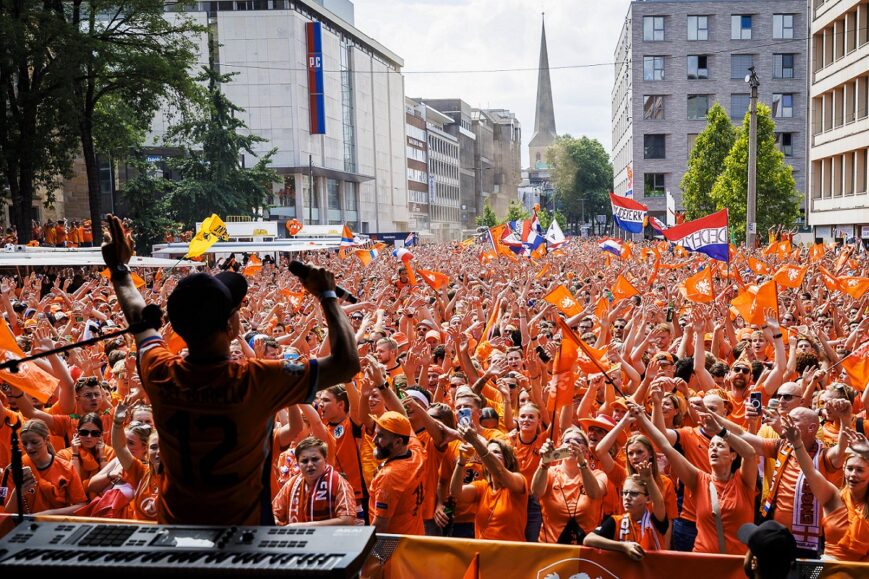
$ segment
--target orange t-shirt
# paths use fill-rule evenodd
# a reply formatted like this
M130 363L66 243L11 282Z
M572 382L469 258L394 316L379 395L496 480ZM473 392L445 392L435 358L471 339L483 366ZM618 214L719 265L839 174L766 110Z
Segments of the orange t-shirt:
M737 533L741 525L754 521L755 484L745 484L740 473L736 472L728 482L714 482L717 493L721 512L726 554L737 555L744 555L747 547L737 539ZM686 496L693 493L696 512L697 535L693 551L701 553L719 553L717 528L713 514L709 484L713 477L708 473L701 471L697 473L696 492L692 493L691 489L686 489Z
M387 460L381 466L371 483L369 502L369 511L372 521L376 518L388 519L387 533L415 535L424 535L422 512L422 506L424 499L423 475L425 458L423 450L417 438L412 436L407 454Z
M514 492L504 486L495 492L487 480L478 480L471 483L476 493L475 501L477 508L475 519L475 539L481 539L525 542L524 530L527 524L528 486L523 477L523 486L521 492Z
M455 440L450 443L441 463L440 478L441 488L446 490L443 494L445 498L449 493L450 481L460 452L461 440ZM465 474L463 478L463 485L471 484L475 481L484 479L484 474L482 462L475 452L465 464ZM454 522L459 523L474 522L477 506L476 502L467 502L457 499L454 514ZM477 432L488 441L496 438L504 440L504 434L499 430L480 427Z
M708 457L708 450L710 438L705 436L698 427L683 427L677 430L678 436L678 443L682 453L689 462L701 471L708 472L711 470ZM683 500L683 507L681 515L682 519L690 521L696 521L694 499L690 493L685 493Z
M796 456L792 453L786 461L782 472L775 499L775 507L773 515L773 519L789 529L793 526L793 520L794 502L798 478L802 472ZM819 447L818 451L822 453L818 463L819 472L827 479L837 485L842 484L843 470L834 468L827 459L827 450ZM779 449L788 442L783 439L762 439L762 454L769 461L775 462ZM772 479L768 483L772 485Z
M423 474L424 500L422 510L423 521L429 520L433 518L436 507L437 499L437 490L441 464L448 447L446 444L442 449L438 449L428 432L420 431L417 436L424 449L425 459Z
M152 404L159 440L164 479L157 503L158 521L165 524L263 524L272 521L271 509L266 512L261 505L271 503L269 480L272 427L276 411L289 405L303 402L310 403L317 389L318 369L316 359L298 365L286 360L249 359L242 361L224 360L207 364L195 364L171 352L160 337L144 339L139 348L139 366L143 386Z
M144 521L157 521L157 515L156 505L162 481L162 476L153 472L149 466L138 460L134 460L130 471L125 471L125 479L129 481L136 490L133 498L127 505L125 518Z
M108 445L104 447L105 460L102 466L92 453L80 447L78 460L80 465L81 477L83 487L86 491L89 482L92 477L100 471L102 467L110 461L115 458L115 452L113 448ZM71 463L75 466L73 461L71 448L67 448L58 451L56 456Z
M540 542L549 543L556 543L572 515L581 529L588 534L601 522L602 516L603 499L591 499L586 493L582 483L582 472L573 477L568 476L564 471L563 465L559 464L548 469L546 489L540 499L543 520L539 538ZM607 484L608 480L605 473L600 470L593 470L594 477L601 483Z
M37 482L35 494L22 493L25 499L25 514L33 514L47 510L61 508L87 502L87 498L79 476L72 464L54 456L49 466L41 470L34 465L29 456L25 455L22 461L22 465L30 468ZM8 482L9 486L8 497L12 497L15 486L11 475Z
M56 245L56 231L55 227L50 226L46 226L44 230L44 238L46 245L52 246Z
M845 504L828 516L824 516L822 522L825 538L824 558L829 557L838 561L863 562L869 561L869 522L865 515L866 504L855 505L848 489L841 489L840 495Z
M350 482L357 502L361 502L364 497L364 490L366 483L363 477L360 441L363 435L363 429L361 425L354 424L348 415L341 421L335 424L326 424L326 428L333 439L335 450L334 468Z
M540 449L547 438L543 433L538 433L530 443L526 443L522 441L520 433L517 429L509 434L509 441L514 450L515 456L519 466L519 472L525 477L527 485L530 488L533 476L540 462Z
M671 521L678 517L678 506L674 483L672 479L665 475L661 474L658 485L665 503L667 517ZM608 474L609 481L620 491L628 475L627 467L621 468L615 467L612 472ZM647 508L651 511L654 507L650 502ZM620 507L618 514L624 513L624 509Z
M59 224L55 226L56 232L56 241L58 245L66 243L67 238L67 234L65 226Z

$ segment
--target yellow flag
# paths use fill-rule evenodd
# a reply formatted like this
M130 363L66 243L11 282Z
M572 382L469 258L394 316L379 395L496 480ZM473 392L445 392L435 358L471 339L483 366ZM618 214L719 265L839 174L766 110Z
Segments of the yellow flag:
M225 223L219 216L213 214L204 220L199 230L191 240L188 249L187 257L191 258L200 256L206 252L210 247L220 239L228 240L229 239Z

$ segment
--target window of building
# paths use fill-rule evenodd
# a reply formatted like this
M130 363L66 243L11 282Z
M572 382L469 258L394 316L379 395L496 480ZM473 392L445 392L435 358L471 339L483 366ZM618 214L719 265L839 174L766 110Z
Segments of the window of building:
M776 145L786 157L793 157L793 133L786 132L784 133L776 133Z
M731 94L731 100L730 115L732 119L743 119L749 108L750 100L750 94Z
M794 103L794 95L791 93L774 93L772 103L772 114L774 118L789 118L793 117Z
M687 17L687 39L690 41L704 41L708 40L708 16L691 15Z
M794 78L794 68L795 54L774 54L774 65L773 78L781 79L790 78Z
M665 174L661 173L644 173L644 197L663 197L665 194Z
M698 134L693 134L689 133L687 136L687 149L688 157L690 158L691 151L692 151L695 145L697 140Z
M749 73L749 69L753 64L753 55L747 54L735 54L731 56L731 79L743 79Z
M657 81L664 80L664 56L644 56L644 80L651 81Z
M708 112L709 108L710 95L688 95L687 99L687 115L689 120L704 120Z
M708 59L707 55L688 55L687 60L687 79L691 80L704 79L709 79L708 66Z
M662 159L666 158L665 141L665 135L661 134L646 134L644 137L644 159Z
M664 16L643 16L644 32L644 41L664 41Z
M748 40L752 38L752 15L731 15L731 39L738 40Z
M358 198L357 183L351 182L345 182L344 187L344 205L346 220L353 223L358 222Z
M790 39L794 38L794 14L773 14L773 39Z
M662 120L665 118L664 111L664 97L661 95L644 95L644 119L651 120Z

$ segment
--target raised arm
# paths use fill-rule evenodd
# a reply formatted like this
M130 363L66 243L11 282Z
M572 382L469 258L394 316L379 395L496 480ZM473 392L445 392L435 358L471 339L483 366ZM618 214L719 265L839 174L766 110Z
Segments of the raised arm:
M815 467L812 458L808 453L803 443L798 429L790 417L786 415L781 417L782 425L782 436L792 444L801 469L813 493L823 506L826 512L830 513L841 507L843 503L837 487L826 479Z
M630 412L639 422L641 427L646 433L657 449L660 449L666 456L674 473L679 477L692 492L696 490L697 481L697 477L699 470L671 445L666 436L655 427L648 418L642 408L635 404L629 402Z
M525 485L524 477L521 473L509 471L503 463L489 451L486 443L471 426L460 425L458 430L463 439L472 446L482 461L487 470L495 481L514 492L521 492Z

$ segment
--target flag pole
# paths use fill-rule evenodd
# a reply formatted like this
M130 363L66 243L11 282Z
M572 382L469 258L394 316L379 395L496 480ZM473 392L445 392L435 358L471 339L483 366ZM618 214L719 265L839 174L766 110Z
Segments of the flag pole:
M829 367L828 370L829 371L840 365L847 359L857 352L861 348L869 342L869 340L866 340L860 344L856 347L848 354L842 358L837 362Z

